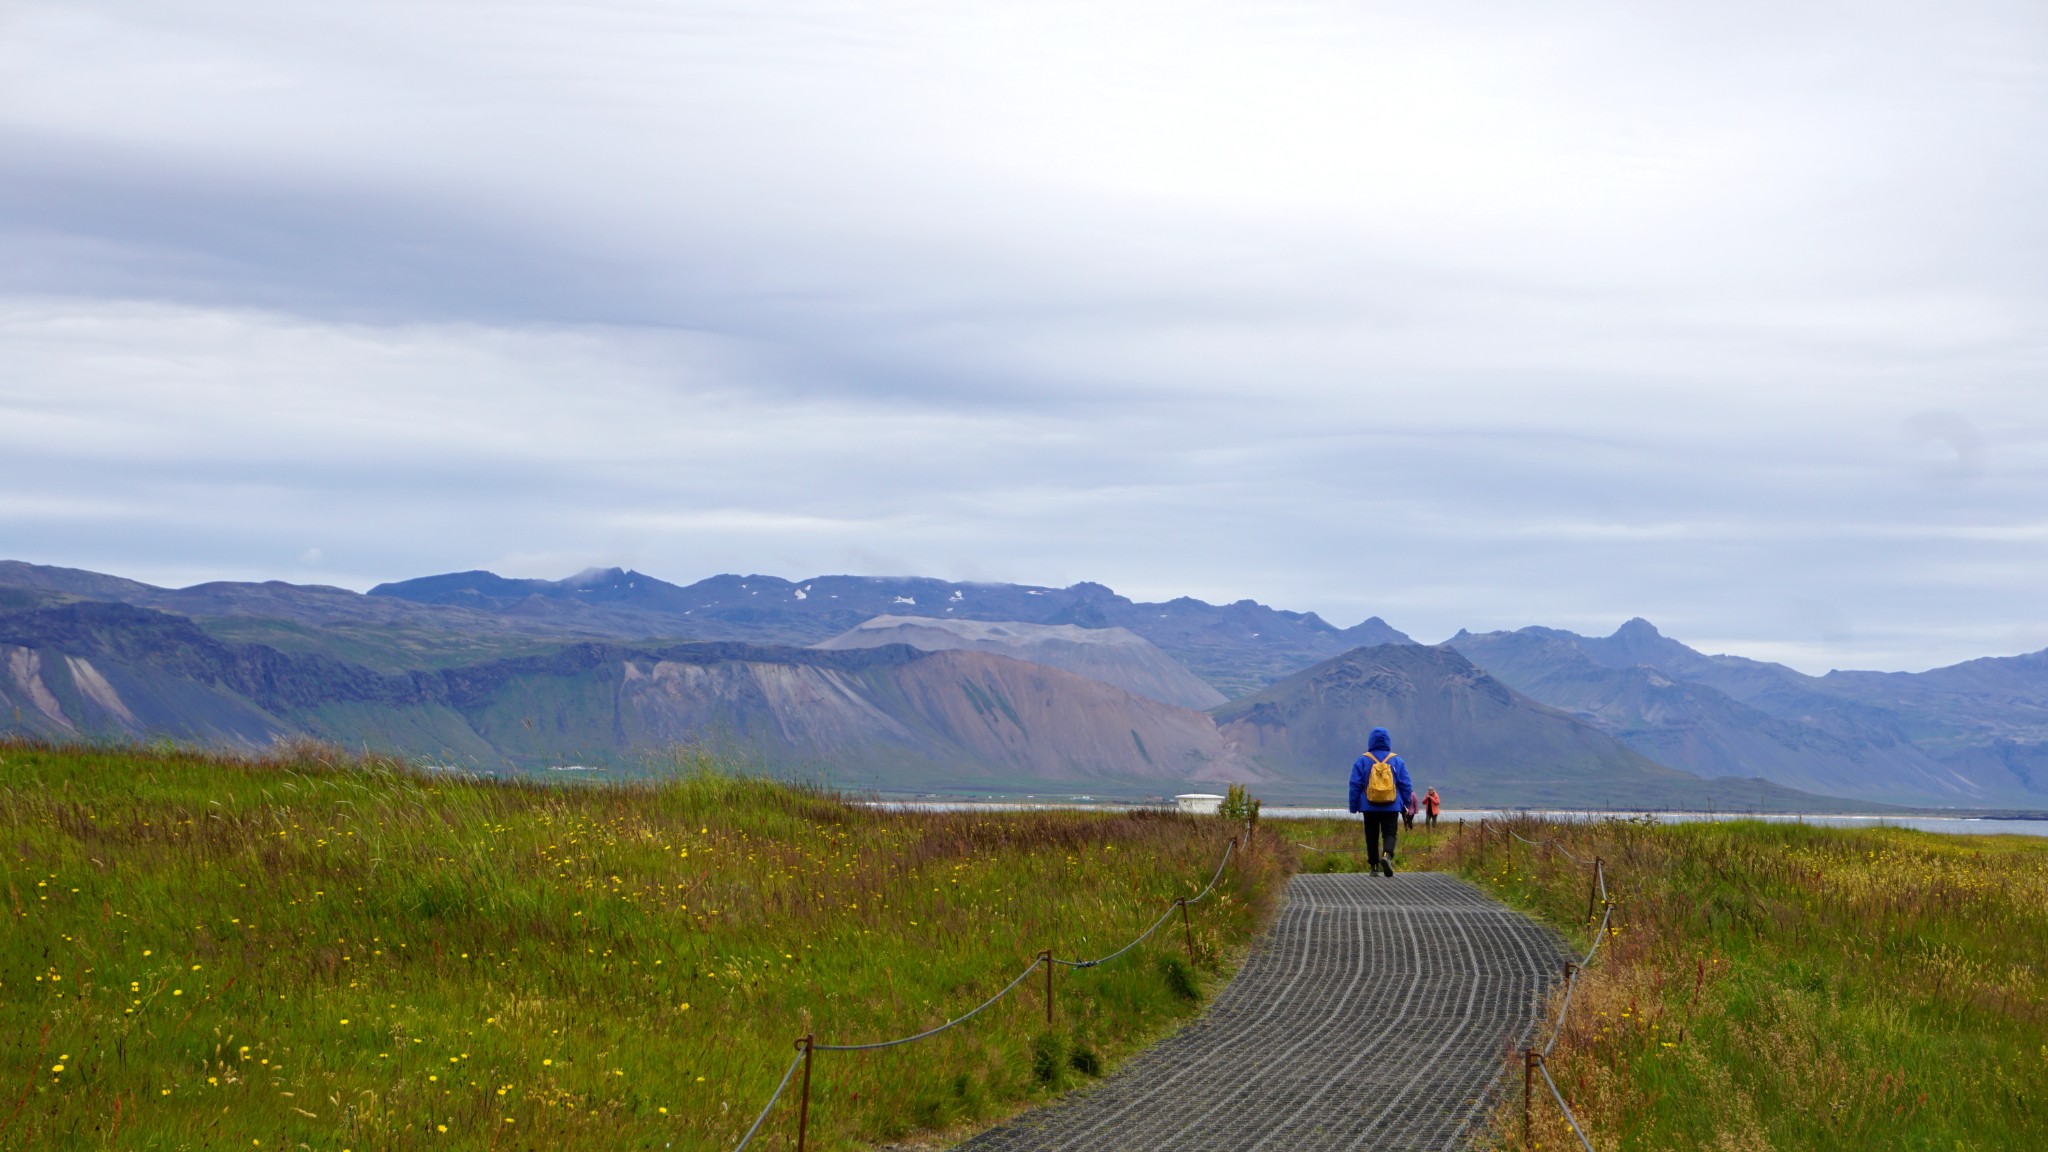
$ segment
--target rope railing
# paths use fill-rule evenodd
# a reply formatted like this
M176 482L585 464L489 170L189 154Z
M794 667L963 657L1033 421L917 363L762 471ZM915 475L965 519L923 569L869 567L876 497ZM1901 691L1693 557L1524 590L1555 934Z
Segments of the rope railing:
M1553 1079L1548 1071L1546 1062L1538 1060L1536 1067L1556 1100L1569 1126L1587 1152L1594 1152L1593 1146L1580 1126Z
M739 1142L735 1152L745 1149L777 1102L797 1068L805 1059L806 1054L803 1050L803 1042L799 1041L799 1054L794 1058L765 1105Z
M811 1046L814 1051L866 1051L890 1048L918 1041L944 1032L972 1018L1005 997L1043 964L1045 957L1041 955L999 992L961 1016L920 1033L895 1039L861 1044L815 1044Z
M1219 883L1238 845L1238 837L1233 836L1225 847L1221 860L1207 885L1195 897L1177 897L1165 912L1139 935L1108 955L1089 960L1071 960L1054 957L1050 949L1042 950L1025 969L999 991L969 1011L942 1024L909 1036L860 1044L821 1044L809 1033L795 1041L799 1051L759 1114L735 1147L734 1152L744 1151L780 1098L800 1064L804 1072L799 1114L797 1150L803 1152L807 1138L811 1056L817 1052L858 1052L893 1048L932 1037L970 1020L1009 995L1034 972L1044 968L1047 980L1047 1024L1052 1024L1054 1010L1052 975L1057 966L1078 969L1098 967L1125 954L1153 935L1178 909L1187 927L1190 960L1195 954L1188 907L1207 898Z
M1176 907L1180 909L1185 920L1187 916L1186 908L1205 899L1220 880L1237 845L1237 840L1234 836L1226 846L1223 856L1209 883L1197 896L1179 899L1145 930L1122 947L1102 957L1090 960L1076 961L1046 957L1051 963L1076 969L1091 968L1115 959L1134 948L1148 938L1162 925L1170 919Z
M1589 920L1591 901L1597 899L1602 914L1591 945L1580 960L1566 963L1565 990L1550 1037L1540 1050L1532 1046L1524 1050L1524 1082L1523 1145L1533 1147L1530 1135L1534 1076L1539 1074L1549 1089L1572 1132L1587 1152L1597 1152L1548 1070L1547 1060L1563 1036L1572 1000L1580 974L1590 965L1608 933L1614 911L1606 883L1604 857L1596 856L1590 862L1573 855L1556 840L1535 841L1522 836L1509 827L1497 827L1483 820L1478 824L1482 838L1488 830L1497 831L1539 850L1547 848L1584 867L1594 868L1594 887L1589 896Z
M1107 955L1096 959L1079 961L1054 958L1051 962L1058 965L1075 969L1092 968L1117 958L1145 941L1162 925L1170 919L1176 909L1181 906L1181 902L1177 900L1174 905L1168 907L1164 913L1142 932L1122 947Z
M1541 848L1547 847L1582 866L1591 866L1592 862L1579 858L1563 848L1558 841L1547 839L1541 842L1530 840L1509 828L1503 828L1499 830L1529 846ZM1481 820L1482 828L1492 827L1489 823Z

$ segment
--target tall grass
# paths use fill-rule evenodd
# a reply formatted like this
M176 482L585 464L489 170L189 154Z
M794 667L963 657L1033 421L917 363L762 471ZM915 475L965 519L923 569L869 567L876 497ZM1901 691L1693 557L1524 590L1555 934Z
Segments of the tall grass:
M1522 820L1515 829L1530 840L1555 839L1580 858L1605 857L1618 914L1600 956L1575 995L1550 1070L1599 1149L1923 1149L1941 1152L2048 1148L2048 844L2031 837L1953 837L1890 829L1855 831L1758 822L1667 825L1625 821L1555 825ZM1433 859L1562 928L1582 949L1590 942L1589 873L1556 853L1480 835L1476 827L1448 839ZM1534 1144L1547 1149L1578 1147L1554 1106L1537 1107ZM1522 1149L1519 1092L1499 1124L1499 1146Z
M1266 827L1295 855L1297 871L1313 873L1348 873L1369 871L1372 862L1366 858L1362 824L1357 818L1272 821ZM1397 869L1433 867L1435 848L1454 832L1455 824L1443 821L1432 831L1419 816L1413 829L1401 830L1397 836Z
M9 899L0 955L0 1140L9 1147L190 1149L729 1148L770 1092L803 1032L838 1043L898 1036L940 1022L992 992L1048 946L1064 957L1104 953L1207 879L1233 829L1217 821L1148 814L889 814L691 761L659 785L551 787L421 775L391 765L330 763L312 754L244 764L189 753L0 745L0 884ZM1214 982L1271 911L1284 866L1272 853L1242 855L1195 918L1199 972L1163 960L1185 944L1167 935L1112 966L1058 975L1059 1026L1048 1035L1038 979L968 1026L893 1052L818 1055L811 1108L814 1147L842 1147L990 1118L1110 1065L1198 1007L1184 994ZM794 1129L788 1111L771 1118L755 1147L786 1147Z

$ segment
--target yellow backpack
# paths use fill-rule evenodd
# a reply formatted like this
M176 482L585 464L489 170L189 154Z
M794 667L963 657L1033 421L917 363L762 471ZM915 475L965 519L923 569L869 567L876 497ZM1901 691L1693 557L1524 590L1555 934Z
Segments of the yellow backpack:
M1397 788L1390 762L1374 753L1368 751L1373 760L1364 794L1368 801L1374 803L1391 803L1397 798Z

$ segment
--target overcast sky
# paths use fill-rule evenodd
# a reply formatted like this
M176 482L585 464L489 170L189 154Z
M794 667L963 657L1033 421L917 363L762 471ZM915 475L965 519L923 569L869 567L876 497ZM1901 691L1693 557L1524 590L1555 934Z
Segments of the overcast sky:
M369 584L459 568L547 578L616 563L682 583L719 572L901 574L1059 584L1090 578L1140 598L1256 599L1350 624L1375 613L1422 639L1537 623L1602 633L1638 614L1697 647L1826 667L1918 668L2048 644L2048 4L1980 3L990 3L379 2L11 0L0 8L0 555L177 584L220 578Z

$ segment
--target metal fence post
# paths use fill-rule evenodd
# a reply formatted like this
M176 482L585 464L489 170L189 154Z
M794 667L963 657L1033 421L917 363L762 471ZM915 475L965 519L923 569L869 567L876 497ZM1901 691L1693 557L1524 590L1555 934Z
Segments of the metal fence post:
M1192 937L1191 920L1189 912L1187 899L1183 897L1177 901L1183 913L1184 928L1190 964L1194 964L1196 960L1195 946Z
M1049 1030L1054 1022L1054 973L1055 967L1052 957L1052 950L1048 948L1041 951L1040 960L1045 969L1046 981L1046 1022Z
M798 1152L804 1152L807 1140L808 1110L810 1096L812 1052L814 1044L814 1034L808 1033L797 1042L803 1053L803 1078L799 1111L799 1127L797 1145Z

